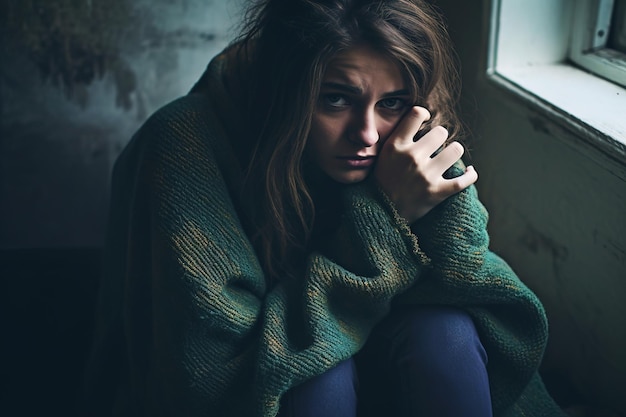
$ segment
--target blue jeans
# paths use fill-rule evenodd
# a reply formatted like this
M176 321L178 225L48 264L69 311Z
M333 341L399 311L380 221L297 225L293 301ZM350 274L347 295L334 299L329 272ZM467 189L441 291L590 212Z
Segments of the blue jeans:
M371 416L468 417L488 417L492 415L489 383L486 370L487 357L471 318L462 310L446 307L427 307L406 309L392 313L374 329L362 351L354 357L342 362L332 369L293 388L283 396L279 417L367 417Z

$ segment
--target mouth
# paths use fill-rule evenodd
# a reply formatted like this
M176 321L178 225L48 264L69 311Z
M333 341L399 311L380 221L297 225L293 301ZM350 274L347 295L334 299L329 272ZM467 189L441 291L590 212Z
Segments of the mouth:
M336 157L346 165L353 168L367 168L373 165L375 161L376 157L375 155L362 156L356 155L350 156L344 156Z

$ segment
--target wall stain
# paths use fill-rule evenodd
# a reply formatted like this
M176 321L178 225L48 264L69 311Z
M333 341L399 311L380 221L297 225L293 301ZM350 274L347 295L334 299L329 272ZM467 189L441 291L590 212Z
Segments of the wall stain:
M177 50L181 48L194 48L213 42L218 38L217 34L210 31L182 28L170 31L164 30L160 21L164 17L153 14L149 8L139 5L133 0L92 0L88 2L78 2L74 0L33 0L26 2L6 2L6 12L0 13L0 22L5 40L5 56L9 58L17 54L24 56L35 65L42 79L63 90L67 98L85 108L89 101L87 87L97 80L110 76L116 91L116 106L130 111L134 104L132 97L138 90L138 76L129 60L151 49Z
M560 266L569 258L569 252L567 247L557 242L548 236L529 225L527 225L525 233L519 238L520 244L529 250L533 254L547 253L552 261L552 266L555 277L558 279L560 274Z
M548 126L548 125L547 121L539 117L534 116L530 116L532 117L529 117L529 121L533 129L534 130L541 133L548 135L551 135L551 132Z
M128 35L134 21L132 0L118 0L79 2L72 0L32 0L20 2L6 2L4 12L0 18L6 42L28 57L36 66L42 78L63 89L68 98L75 98L81 88L104 76L106 71L126 64L119 54L119 45ZM82 105L85 97L79 97L77 101Z
M623 264L626 264L626 248L617 243L613 241L607 236L600 235L600 233L597 229L593 231L593 239L594 243L599 244L602 248L604 250L615 258Z

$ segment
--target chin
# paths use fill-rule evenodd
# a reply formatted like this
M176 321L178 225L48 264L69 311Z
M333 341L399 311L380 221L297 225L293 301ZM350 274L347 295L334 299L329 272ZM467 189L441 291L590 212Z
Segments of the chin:
M340 173L333 175L329 175L333 180L339 183L347 185L356 183L364 181L367 178L369 171L360 171L356 172L345 173Z

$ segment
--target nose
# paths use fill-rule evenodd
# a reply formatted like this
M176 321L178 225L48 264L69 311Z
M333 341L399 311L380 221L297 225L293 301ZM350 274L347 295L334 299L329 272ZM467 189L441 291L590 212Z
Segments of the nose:
M355 114L350 136L351 141L361 146L370 147L374 145L379 141L380 137L378 130L375 111L372 109L364 109Z

